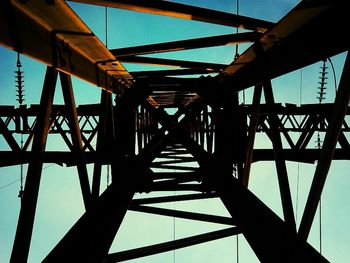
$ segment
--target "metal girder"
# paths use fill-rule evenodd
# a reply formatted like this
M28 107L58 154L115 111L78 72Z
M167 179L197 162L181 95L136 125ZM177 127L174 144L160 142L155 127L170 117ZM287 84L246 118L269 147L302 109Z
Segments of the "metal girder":
M349 44L349 40L344 35L345 25L349 24L348 7L344 1L320 0L311 0L309 1L302 1L283 18L272 28L266 32L260 39L244 52L229 66L224 71L222 75L226 80L226 88L235 87L238 91L257 84L265 79L271 79L316 62L348 50ZM262 48L264 52L258 52ZM227 75L231 76L226 78Z
M166 242L154 245L114 253L108 255L104 262L106 263L119 262L133 259L152 255L169 251L199 244L219 239L227 237L234 235L240 234L240 230L237 226L233 228L228 228L194 236Z
M0 132L3 136L6 141L10 147L12 151L19 152L21 151L21 149L18 144L16 140L13 137L4 121L0 118Z
M66 132L62 127L56 120L51 127L57 129L58 133L59 133L66 144L68 146L69 150L73 152L74 150L72 143L69 139Z
M262 86L263 85L259 84L255 86L254 91L253 97L252 112L250 119L248 135L247 142L246 158L245 158L243 174L242 183L245 187L248 187L250 172L253 156L254 145L256 130L257 130L259 111L260 107L260 103L262 88Z
M118 101L114 114L109 116L106 121L110 121L110 126L106 131L106 137L110 136L110 143L107 147L106 155L110 158L112 183L101 196L98 197L98 191L95 195L92 204L82 216L42 262L70 262L74 261L97 262L103 262L107 254L125 215L130 202L141 181L142 177L147 170L138 160L134 158L135 144L135 130L134 105L130 103L130 98L133 94L130 88L124 96L118 97ZM108 101L111 97L105 96L106 103L105 106L107 111L112 106Z
M215 172L218 168L215 164L211 167L211 183L216 186L219 196L231 215L236 219L239 227L242 231L242 233L261 262L324 262L329 262L310 245L304 241L298 239L297 234L288 227L285 222L281 219L261 201L237 180L230 175L222 173L214 178Z
M268 109L265 104L261 104L258 123L257 132L262 133L270 134L270 128L265 124L267 116L272 112L277 114L281 135L282 136L292 132L295 141L294 146L289 149L284 149L283 154L287 160L306 162L312 162L318 159L317 155L319 151L313 147L310 142L315 131L325 132L329 122L329 114L332 104L314 105L303 105L299 106L288 104L284 106L277 104L271 105ZM17 154L12 151L4 150L0 152L0 166L6 166L29 162L30 154L27 150L31 143L33 138L33 133L36 126L36 117L39 111L39 105L31 105L31 107L14 108L10 108L6 106L0 107L0 115L13 139L19 138L14 133L22 133L24 141L23 151ZM93 160L100 160L102 165L111 161L105 152L97 154L95 148L91 144L92 138L96 138L100 106L96 104L91 105L81 105L77 107L77 113L79 117L79 124L84 145L85 157L87 163L95 162ZM68 139L70 132L68 125L67 112L64 105L53 105L51 115L49 136L56 134L61 134L61 137L71 144ZM145 139L142 143L140 151L153 135L159 131L154 116L150 116L145 119L143 115L139 115L141 121L136 132L137 136ZM199 129L199 134L203 134L208 137L207 142L211 143L210 139L215 131L212 112L204 113L205 107L202 112L204 115L196 120L198 123L191 121L190 126ZM59 152L51 151L47 151L44 157L44 162L71 165L76 165L72 154L65 151ZM339 137L341 148L335 149L334 159L349 159L346 153L348 143L346 134L350 132L348 120L344 119L341 130L344 136ZM274 160L271 149L253 149L253 161ZM159 154L158 157L174 158L174 156L187 152L178 148L174 153L171 149L170 149ZM254 113L253 105L244 105L240 110L241 114L251 117ZM154 121L145 123L147 119L151 117ZM212 124L203 126L202 121ZM325 123L324 127L319 123ZM211 149L208 144L207 150ZM350 113L348 108L346 114ZM246 129L248 133L248 123Z
M196 171L199 169L196 167L189 167L185 165L184 166L176 165L169 165L153 164L154 163L150 164L150 167L153 168L169 169L172 170L176 169L177 170L192 171Z
M218 70L197 69L176 69L174 70L162 70L142 71L131 71L130 73L135 79L151 77L155 77L174 76L195 75L211 74L214 73L219 72Z
M290 227L292 231L296 232L296 226L290 189L288 178L287 169L285 159L283 155L283 147L278 124L278 119L277 115L271 112L268 117L269 117L270 128L271 132L271 141L272 141L275 158L275 162L280 191L281 198L284 217L286 224ZM267 105L272 105L275 103L272 88L271 81L264 81L262 84Z
M220 224L231 225L236 225L235 221L233 218L214 215L208 214L197 213L184 211L175 210L163 208L147 206L143 205L135 205L131 204L128 209L132 211L161 215L186 219Z
M283 155L286 161L292 161L311 164L318 160L320 152L320 149L283 149ZM29 163L32 155L31 152L19 152L19 153L11 151L0 151L0 167L4 167ZM76 165L73 154L69 151L46 151L43 160L44 163L50 163L62 166L64 164L68 166L68 167ZM270 161L274 161L274 153L273 149L253 149L253 158L252 162ZM99 154L95 152L87 152L85 154L86 163L93 163L97 160L102 161L106 165L111 162L111 157L105 154ZM350 160L349 150L345 149L335 149L333 157L333 160ZM189 138L200 147L202 147L197 143L192 140L194 139ZM173 173L171 171L167 174Z
M123 0L68 0L70 1L105 6L130 10L139 12L143 12L153 14L169 16L178 18L187 19L204 22L247 29L254 30L260 32L264 32L273 25L273 23L266 21L243 16L222 12L220 11L207 9L199 7L166 1L158 0L154 0L150 2L143 1Z
M261 201L236 179L232 176L232 172L228 169L222 170L222 160L218 160L218 156L209 154L197 145L195 151L191 151L192 146L188 149L191 153L198 161L201 167L207 175L203 184L207 185L216 190L219 196L233 218L235 219L243 234L259 259L263 262L298 262L305 260L312 262L328 262L314 248L304 241L299 240L295 231L281 219Z
M57 262L102 262L106 256L125 215L129 203L134 193L131 182L123 181L125 182L113 182L109 187L99 198L93 205L76 223L56 246L47 256L42 263Z
M255 32L247 32L243 33L214 36L198 38L168 42L138 46L122 48L114 49L110 50L113 55L117 57L140 55L151 54L165 52L178 51L192 49L225 45L232 44L238 44L252 42L256 41L261 35Z
M203 187L203 185L199 184L191 183L193 184L188 183L184 184L179 184L175 182L168 183L156 182L157 183L153 183L149 188L148 186L147 190L152 191L164 191L168 192L170 191L174 192L175 191L179 191L202 192L208 190Z
M62 88L62 92L64 99L67 111L67 117L69 122L71 138L72 138L72 151L74 155L76 162L81 190L84 203L86 210L91 204L92 198L91 193L90 186L86 164L82 142L82 138L76 108L72 84L70 76L64 73L60 72L60 79Z
M94 175L94 203L47 257L44 262L74 261L113 262L126 256L128 259L202 242L216 235L179 240L149 247L106 256L135 191L144 181L125 173L142 175L146 173L153 181L148 190L164 190L217 191L230 213L242 227L242 231L260 260L264 262L327 261L306 242L318 200L325 182L331 160L340 153L349 158L349 143L342 132L340 116L344 117L350 95L348 90L337 97L335 117L331 119L326 138L306 208L311 207L310 211L305 211L298 236L290 226L295 225L286 171L285 162L288 158L303 158L308 152L306 147L323 116L316 117L309 124L310 131L294 144L286 129L277 130L282 123L275 112L268 128L263 122L259 127L257 106L254 110L247 154L245 150L246 128L244 108L238 106L238 97L229 92L215 91L211 105L220 105L202 119L202 100L197 104L196 95L173 93L159 95L150 92L159 89L163 91L175 88L188 90L190 84L195 83L191 89L198 91L203 81L163 78L159 75L206 73L211 71L193 68L188 70L145 73L133 73L137 77L145 77L139 85L154 102L153 106L181 108L176 115L167 119L147 113L139 123L141 142L139 146L140 153L135 159L135 110L139 98L134 96L126 100L118 98L116 119L109 126L116 124L111 140L115 149L102 154L100 148L95 150L91 143L97 131L96 127L88 136L81 134L72 94L65 93L65 100L70 110L72 144L66 143L76 153L70 154L48 153L44 157L44 150L48 129L53 94L46 99L47 109L41 108L41 119L36 127L32 153L39 154L38 160L29 159L27 152L21 152L19 159L30 161L24 197L11 262L22 262L28 255L42 166L45 158L56 161L63 159L78 167L84 197L90 194L85 163L98 161ZM11 0L0 2L0 21L4 26L0 31L0 42L7 47L35 58L67 74L78 76L109 91L124 95L124 88L132 85L131 76L125 69L63 1L35 1ZM240 90L341 52L347 50L350 41L341 38L343 31L342 25L347 24L346 3L328 0L303 1L241 56L211 83ZM75 2L89 3L186 18L213 23L240 26L264 33L272 23L179 4L166 1L154 1L150 3L136 3L130 0L76 0ZM243 175L243 185L232 177L232 165L238 165L238 175L242 176L244 156L248 173L252 161L267 158L275 159L279 177L285 221L279 218L251 193L246 189L247 175ZM253 32L172 42L115 50L127 59L129 55L153 53L211 46L221 43L238 43L245 37L256 41L260 34ZM145 210L156 213L222 223L231 220L211 216L135 205L134 209ZM180 160L151 163L163 150L168 151L166 157L182 153L191 153L200 164L200 168L171 165L185 160ZM254 150L254 135L259 129L269 135L274 145L274 158L270 148L268 153ZM113 184L99 197L99 185L101 165L112 163ZM200 171L159 180L149 167ZM215 151L213 155L203 149L205 135L209 135L209 119L213 120L218 117L222 119L215 122ZM17 149L8 124L0 120L0 131L13 150ZM68 143L67 132L55 118L51 121L55 130ZM282 149L281 130L293 149ZM333 32L340 38L335 40L322 32ZM142 131L142 122L155 129ZM173 147L165 148L174 138L178 140ZM204 87L203 95L211 95L210 88ZM70 88L69 79L63 79L63 86ZM163 128L153 126L157 117ZM307 160L314 158L319 151L313 151ZM343 149L335 149L338 139ZM185 118L179 122L180 113L185 113ZM261 42L264 50L257 55ZM187 150L179 148L179 140ZM106 136L105 132L100 129L100 136ZM172 62L158 59L162 64ZM204 179L204 183L190 183ZM184 67L184 62L173 63ZM100 114L100 120L109 118ZM112 112L111 104L105 107ZM26 199L27 189L31 197ZM84 157L87 148L91 151ZM141 190L148 189L143 184ZM350 84L347 78L344 85Z
M144 198L134 199L131 201L131 205L135 204L137 205L154 204L168 202L183 201L198 200L203 199L216 198L218 197L216 193L210 192L205 192L207 193L193 194L187 194L177 195L167 196L148 198Z
M345 115L347 110L350 98L350 54L348 52L335 100L333 108L331 113L330 122L325 136L320 155L314 175L309 194L301 221L298 233L302 240L307 240L322 192L332 161L334 153Z
M11 256L10 263L27 262L32 234L39 190L43 162L47 138L49 130L49 123L55 88L58 75L54 68L48 67L46 73L40 103L40 109L37 122L33 144L31 152L31 156L28 168L23 197L22 198L21 206L16 233Z
M159 155L164 148L177 133L179 133L188 120L197 112L199 107L201 107L202 103L202 98L198 96L195 99L182 109L177 111L177 112L171 119L168 115L164 110L158 109L151 106L149 108L155 116L160 123L162 124L162 128L157 131L158 134L152 138L152 140L143 148L141 153L142 159L144 163L149 164ZM184 118L178 122L177 118L182 114L186 114ZM167 134L164 132L167 131Z
M118 59L122 62L132 63L139 64L144 64L148 65L165 66L173 67L186 68L198 69L211 70L222 71L223 69L227 67L228 66L224 64L212 63L202 62L192 61L178 60L172 59L158 58L139 56L123 56L119 58Z
M245 156L246 123L242 123L243 115L238 113L238 93L229 92L224 94L221 107L217 109L215 108L214 114L215 118L215 146L213 154L220 164L218 164L221 172L228 173L232 173L235 165L236 171L236 175L241 176L242 156ZM232 120L229 122L226 120Z
M175 156L177 155L170 157L167 158L171 160L160 161L156 161L152 163L154 164L159 165L173 164L184 163L192 162L194 161L192 157L180 156Z
M98 130L96 150L97 154L100 155L106 152L111 152L110 146L112 141L112 135L114 132L114 122L113 111L112 98L111 94L104 90L101 90L101 99L99 107L100 108L99 117ZM92 197L96 200L100 194L101 171L103 163L104 163L102 159L96 159L94 162L93 176L92 187Z
M142 86L145 89L151 91L168 91L166 90L175 91L173 90L179 91L183 91L187 92L191 91L195 92L199 90L200 85L199 85L201 81L200 78L196 78L192 77L192 78L170 77L164 77L160 78L154 78L138 79L137 81L138 85Z
M115 92L122 93L124 88L132 85L131 77L125 69L108 50L86 25L64 1L35 1L8 0L0 2L0 43L6 47L17 51L55 68L68 74L76 76L105 89ZM11 19L7 14L12 14ZM124 81L118 81L119 78Z

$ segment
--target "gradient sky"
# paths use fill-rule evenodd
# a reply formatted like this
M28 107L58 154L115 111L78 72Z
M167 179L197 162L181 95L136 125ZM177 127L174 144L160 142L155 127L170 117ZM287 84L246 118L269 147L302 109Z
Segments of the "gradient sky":
M36 263L41 261L84 212L76 169L45 163L43 171L31 248L28 262ZM115 48L192 38L232 33L236 32L234 28L115 9L108 9L108 48ZM350 216L350 205L347 200L350 183L347 172L348 162L335 160L332 165L323 194L322 223L323 254L330 262L345 263L350 257L348 246L350 239L350 227L348 223ZM111 252L147 245L224 228L218 225L144 214L128 212L112 246ZM20 202L18 198L20 166L0 168L0 263L9 261L19 212ZM231 237L209 243L132 261L141 263L156 262L232 262L236 262L236 237ZM273 80L276 102L285 103L316 103L320 62ZM281 217L281 208L274 162L260 162L253 164L249 189ZM276 22L300 1L294 0L240 0L240 14L270 21ZM298 224L301 217L316 164L300 164L288 161L289 178ZM16 53L0 46L0 105L16 105L14 74L16 67ZM221 63L231 63L234 56L234 46L227 46L154 55L158 57ZM25 104L38 104L46 66L22 55L25 85ZM82 4L68 3L101 40L105 42L105 8ZM196 201L162 205L166 207L213 214L229 215L219 200L214 199L209 201ZM100 90L83 81L73 78L76 105L99 102ZM178 2L206 7L232 13L236 12L236 0L209 1L183 0ZM246 263L259 262L245 241L243 236L239 234L239 262ZM319 249L318 214L308 240L315 248ZM344 59L344 53L332 58L336 71L338 83ZM334 79L330 71L326 101L331 103L334 99ZM62 149L62 144L55 138L49 138L47 149ZM270 142L262 135L257 135L256 147L270 146ZM129 71L149 69L149 66L124 64ZM58 85L54 103L62 103L62 96ZM4 138L0 137L0 150L8 150ZM248 89L245 94L246 103L250 103L252 91ZM246 46L240 46L240 53L244 50ZM88 166L90 175L92 166ZM297 201L297 184L299 188Z

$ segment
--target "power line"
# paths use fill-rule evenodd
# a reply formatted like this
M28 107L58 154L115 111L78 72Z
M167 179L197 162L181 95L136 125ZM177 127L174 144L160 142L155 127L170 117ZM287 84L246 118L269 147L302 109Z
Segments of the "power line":
M0 187L0 191L1 190L11 185L20 181L21 181L21 177L20 179L18 179L14 181L8 183ZM45 167L44 166L42 170L46 169L56 164L54 163L49 165ZM23 179L26 179L27 176L23 176Z
M296 223L298 220L298 216L299 198L299 193L300 175L300 162L298 162L297 165L297 174L296 191L296 198L295 213ZM300 107L302 103L302 98L303 80L303 71L304 70L300 69L300 78L299 95L299 103ZM301 116L299 116L299 123L301 123ZM301 132L298 133L301 134Z

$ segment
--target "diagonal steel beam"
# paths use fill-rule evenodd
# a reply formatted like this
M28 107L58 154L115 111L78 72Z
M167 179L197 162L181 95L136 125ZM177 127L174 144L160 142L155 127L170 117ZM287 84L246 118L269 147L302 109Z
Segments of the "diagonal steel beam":
M47 67L40 103L40 110L38 114L34 138L31 153L31 158L29 163L25 185L18 222L15 238L10 261L11 263L22 262L27 262L33 229L36 208L39 191L41 175L48 132L49 132L49 124L53 100L57 78L57 71L50 67Z
M252 112L250 116L250 121L248 135L247 147L246 158L245 158L243 174L242 183L245 187L248 187L250 172L253 156L254 145L256 130L257 130L259 113L261 95L262 91L262 86L263 85L259 84L255 86L254 91L253 97Z
M21 149L17 142L13 137L7 126L4 121L0 118L0 132L3 136L6 141L10 147L12 151L17 151L17 152L21 151Z
M119 0L71 0L69 1L112 7L147 13L167 16L204 22L247 29L263 32L267 29L271 27L273 23L266 21L243 16L222 12L220 11L207 9L199 7L166 1L159 0L147 1Z
M217 70L197 69L175 69L173 70L161 70L141 71L131 71L130 74L136 79L140 78L157 77L174 76L195 75L200 75L214 73L221 72Z
M314 114L308 117L302 128L303 128L303 130L298 139L295 145L295 148L298 149L305 149L309 143L312 137L315 132L316 128L319 123L321 119L322 118L318 115Z
M234 87L238 90L244 89L259 83L265 79L272 79L300 68L348 50L350 42L344 35L344 26L349 23L348 9L344 1L321 0L311 0L307 1L302 1L284 17L272 28L269 30L237 59L228 66L222 74L223 78L228 75L231 76L225 79L227 88ZM256 52L262 44L263 52Z
M233 218L235 219L243 234L261 262L300 262L304 260L311 262L329 262L319 254L314 248L304 241L299 240L296 233L280 218L252 193L236 179L230 174L224 173L221 168L222 161L213 156L208 153L192 140L192 147L189 147L189 151L198 160L203 172L207 174L207 180L202 184L208 184L211 188L216 190L219 196ZM195 151L190 151L193 147Z
M47 256L42 262L44 263L59 262L102 262L107 254L124 217L129 203L134 193L131 182L124 181L111 184L107 190L99 197L98 201L93 204L76 223L56 246Z
M131 205L136 204L134 205L154 204L162 203L167 202L183 201L198 200L203 199L216 198L218 197L216 193L201 193L199 194L188 194L176 195L157 197L145 198L133 199L131 203Z
M198 38L168 42L153 44L115 49L110 50L113 55L119 58L120 57L126 56L141 55L158 53L165 52L178 51L192 49L210 47L225 45L246 43L255 41L259 38L260 34L253 32L246 32L244 33L232 34L215 36Z
M148 108L153 114L157 121L163 125L162 129L158 131L158 134L153 137L151 141L147 144L145 146L140 153L140 157L144 163L149 164L159 155L164 148L170 141L175 136L182 130L184 125L186 125L187 121L203 107L203 99L199 96L198 96L186 106L182 109L177 111L174 115L170 117L164 110L154 108L154 107L147 104ZM185 114L185 117L178 122L178 118L181 114ZM168 134L164 134L167 130Z
M236 225L236 224L233 218L229 217L218 216L214 215L198 213L183 211L169 209L163 208L155 207L140 205L132 205L132 203L129 207L129 210L134 211L140 212L160 215L174 217L198 221L201 221L213 223L231 225Z
M227 65L223 64L214 63L200 62L193 61L179 60L172 59L158 58L139 56L123 56L119 58L118 59L122 62L133 63L138 64L142 64L160 66L178 67L181 68L203 69L208 70L215 70L220 71L227 67Z
M269 120L271 132L271 139L273 146L276 167L278 179L283 210L284 216L286 223L292 230L296 232L296 225L294 216L293 207L290 189L288 178L287 169L285 159L283 155L283 147L279 130L278 123L278 117L274 112L269 115ZM265 81L263 83L265 99L267 104L272 106L275 103L272 90L271 81Z
M348 52L338 89L331 115L321 152L314 175L313 180L300 225L298 234L302 240L307 240L320 198L331 164L342 125L348 106L350 98L350 56Z
M99 155L110 150L108 146L112 140L112 134L114 133L113 118L113 111L112 98L111 94L106 91L102 90L101 93L100 109L99 118L97 140L96 151ZM102 160L96 159L94 163L93 175L92 188L92 197L96 201L100 194L101 171L102 169Z
M297 234L288 227L284 221L280 218L252 193L231 175L221 173L219 177L217 173L218 166L214 164L211 168L211 183L215 186L222 201L228 210L232 217L236 219L238 225L242 231L242 233L261 262L286 262L290 263L297 262L329 262L321 255L310 245L304 241L298 239Z
M87 210L43 261L47 263L50 262L102 262L107 254L125 215L130 202L139 184L142 184L143 176L146 170L134 157L135 142L134 139L135 131L133 115L133 104L129 103L129 92L125 96L119 97L115 109L115 118L111 117L109 121L114 121L113 124L116 129L110 129L106 134L112 133L110 145L106 154L111 167L112 183L100 197L93 199L92 205ZM107 103L106 107L112 106Z
M232 228L228 228L194 236L166 242L154 245L123 251L109 254L104 261L105 263L120 262L161 253L173 250L187 247L211 241L227 237L234 235L240 234L240 229L236 227Z
M62 91L67 111L67 116L69 124L72 141L72 151L75 157L78 173L81 190L84 203L86 210L91 204L92 198L91 193L90 186L86 164L83 148L82 139L81 133L78 120L78 116L75 103L71 78L70 76L64 73L60 72L60 78L62 89Z

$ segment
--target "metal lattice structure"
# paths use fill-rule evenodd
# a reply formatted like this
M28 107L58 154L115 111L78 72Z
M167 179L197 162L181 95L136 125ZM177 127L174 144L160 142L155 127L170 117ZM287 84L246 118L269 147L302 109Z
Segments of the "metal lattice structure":
M2 45L47 64L40 105L0 106L0 131L10 150L1 151L0 166L28 164L28 170L11 258L11 262L27 262L33 227L43 163L54 163L77 167L82 196L86 211L42 262L118 262L172 250L238 234L243 235L261 262L328 262L307 240L332 160L348 160L350 145L346 135L349 131L347 120L350 85L349 58L345 62L335 101L331 104L283 105L275 103L271 79L349 50L349 40L343 36L349 9L345 1L317 0L303 0L277 23L166 1L96 0L79 0L74 2L105 6L243 28L246 32L108 50L63 0L8 0L0 2L0 41ZM226 229L127 251L108 253L111 245L127 210L228 225ZM279 217L248 189L251 164L258 161L275 161L284 218ZM252 43L249 47L229 65L149 57L143 55L240 43ZM318 162L300 225L297 229L286 165L286 161ZM232 217L213 215L155 207L150 204L203 199L219 198ZM100 104L76 106L72 86L71 76L76 76L101 88ZM182 69L128 72L123 65L124 62L157 65L176 66ZM60 136L69 151L45 151L48 136ZM191 193L178 195L168 194L158 197L134 199L135 192L158 192L187 191ZM101 169L107 165L111 166L112 184L101 194ZM253 104L239 104L238 92L254 86ZM65 105L52 105L58 76L61 84ZM254 143L256 134L265 134L272 148L255 148ZM315 149L312 139L316 132L325 134L322 149ZM93 180L89 182L87 164L93 164ZM22 148L14 134L21 134L25 140ZM325 36L325 32L331 32L335 37ZM260 102L263 92L266 103Z

